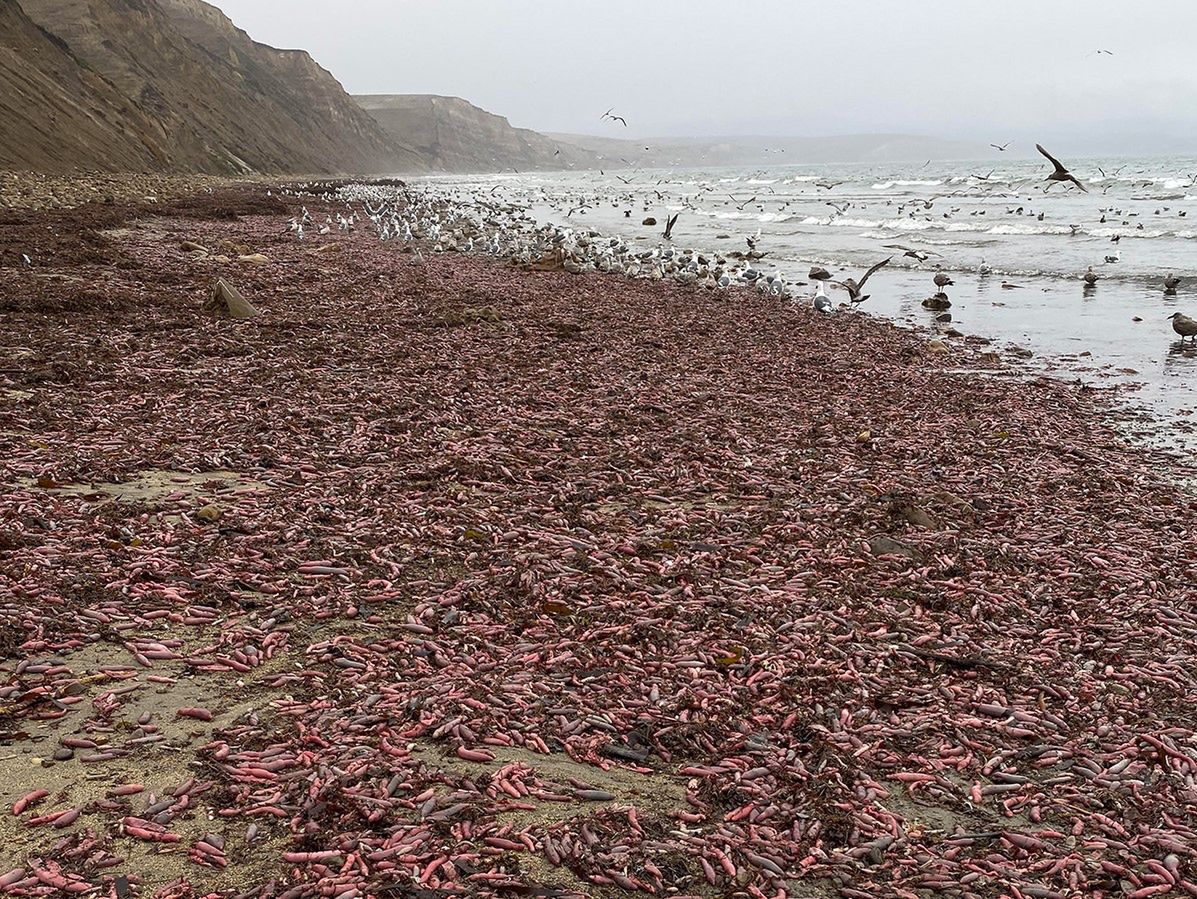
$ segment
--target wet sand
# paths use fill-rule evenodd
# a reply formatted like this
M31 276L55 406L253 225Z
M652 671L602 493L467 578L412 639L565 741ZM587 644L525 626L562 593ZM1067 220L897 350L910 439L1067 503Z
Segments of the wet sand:
M749 294L717 295L673 285L518 271L488 259L428 253L425 266L363 230L298 243L281 232L302 203L322 218L320 199L267 197L258 188L137 207L115 204L0 218L0 248L41 240L37 268L0 268L0 797L6 806L41 788L49 794L0 823L0 881L10 890L114 891L120 875L141 895L310 896L587 894L859 896L1067 896L1197 885L1197 661L1194 657L1197 508L1184 459L1127 444L1104 392L1040 376L984 343L904 330L866 316L824 316ZM218 319L202 308L216 276L232 282L263 314L244 323Z

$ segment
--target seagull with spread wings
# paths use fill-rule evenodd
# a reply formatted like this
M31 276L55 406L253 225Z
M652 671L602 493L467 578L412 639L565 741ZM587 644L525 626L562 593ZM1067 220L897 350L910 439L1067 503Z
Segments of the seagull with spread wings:
M625 118L621 116L612 114L614 109L613 107L601 116L601 120L607 120L618 121L625 127L627 127L627 123Z
M940 256L940 254L929 251L918 250L901 245L883 245L883 248L904 250L903 256L915 259L920 262L926 262L930 255Z
M1074 184L1084 192L1088 192L1086 187L1057 159L1050 154L1042 145L1037 143L1036 148L1040 154L1053 164L1054 170L1047 178L1048 181L1057 182L1070 182Z
M868 280L876 271L885 266L891 261L892 257L885 259L869 268L858 282L852 278L846 278L842 281L832 283L843 288L848 291L850 303L859 304L869 299L869 295L862 295L863 288Z

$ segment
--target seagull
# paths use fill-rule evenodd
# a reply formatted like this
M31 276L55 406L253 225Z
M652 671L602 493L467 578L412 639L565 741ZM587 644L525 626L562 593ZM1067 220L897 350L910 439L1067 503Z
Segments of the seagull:
M1168 317L1173 323L1173 328L1176 333L1181 336L1182 345L1186 339L1192 337L1197 343L1197 322L1182 313L1178 312Z
M1036 149L1054 165L1055 169L1046 180L1057 182L1071 182L1080 188L1083 192L1088 192L1084 185L1064 167L1062 163L1054 157L1040 144L1036 144Z
M1098 49L1095 51L1095 55L1107 55L1114 56L1113 52L1106 49Z
M819 280L817 286L817 290L813 300L813 305L815 310L822 313L831 313L833 309L832 303L826 294L823 280Z
M1164 289L1165 295L1175 295L1182 279L1180 277L1173 275L1167 275L1164 280Z
M874 265L866 271L858 283L854 278L846 278L841 282L834 282L848 291L850 303L858 304L868 299L870 295L862 295L863 288L868 279L879 269L885 266L891 261L892 256ZM814 269L810 277L814 278Z
M1001 145L991 143L990 146L998 151L1003 152L1007 149L1010 143L1008 140L1005 144Z
M1089 266L1088 270L1082 277L1087 287L1095 287L1099 279L1099 275L1093 270L1092 266Z
M899 249L904 251L904 256L916 259L917 261L926 262L930 255L934 255L939 256L940 254L929 251L925 251L917 250L900 245L883 245L883 248L894 249Z
M1104 259L1105 263L1110 264L1117 264L1120 260L1120 250L1115 252L1115 254L1105 256Z
M953 286L954 282L947 273L940 272L935 275L933 280L936 286L942 291L947 286Z
M20 257L20 263L22 267L32 267L32 259L28 254L22 253Z
M612 114L613 112L613 107L601 116L601 120L609 120L621 122L626 129L627 123L624 117Z
M663 236L665 240L671 240L671 233L681 213L675 213L672 217L668 218Z
M992 270L983 257L980 264L978 270L978 274L982 276L986 276L991 274Z

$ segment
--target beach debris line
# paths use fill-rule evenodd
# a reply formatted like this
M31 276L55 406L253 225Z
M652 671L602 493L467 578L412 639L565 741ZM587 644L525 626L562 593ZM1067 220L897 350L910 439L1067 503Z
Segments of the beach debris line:
M197 262L140 233L120 245L135 266L75 266L139 315L0 313L6 335L77 378L38 387L54 400L1 409L0 603L11 631L0 690L8 739L47 757L32 735L82 755L57 769L11 766L5 807L45 787L13 820L21 847L0 882L14 894L317 897L610 894L645 895L1042 896L1193 892L1194 724L1175 710L1197 688L1195 505L1159 462L1122 444L1104 420L1108 400L1064 382L983 377L967 354L945 371L946 345L861 316L825 317L762 297L770 278L756 270L735 302L713 302L674 283L527 274L499 255L429 252L424 269L362 227L344 253L319 258L278 230L279 214L160 223L214 247L224 236L265 244L279 264L252 272L254 291L289 291L267 328L216 327L194 314ZM114 503L99 514L86 497L50 494L35 483L109 481L169 459L179 471L209 471L230 449L258 489L237 499L214 489L157 503ZM61 795L45 781L80 765L99 781L90 795ZM350 205L348 189L304 199L318 218ZM189 513L201 501L226 503L231 513L208 525ZM124 857L135 883L116 886L112 859ZM145 718L134 705L151 690L162 711ZM493 306L505 328L461 313ZM650 263L689 271L685 250ZM604 240L575 232L602 259ZM219 356L195 354L216 333ZM67 299L74 281L51 283Z

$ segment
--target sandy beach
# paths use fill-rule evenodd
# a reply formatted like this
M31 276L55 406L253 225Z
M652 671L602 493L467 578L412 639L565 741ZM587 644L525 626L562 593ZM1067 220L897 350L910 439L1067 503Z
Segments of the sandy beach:
M318 220L345 207L272 188L208 186L147 204L135 191L75 208L0 211L0 744L0 887L13 895L321 897L440 896L1067 897L1197 895L1197 509L1189 460L1127 443L1103 392L1019 368L978 340L936 339L862 315L817 316L804 304L612 277L528 271L462 253L427 254L424 265L363 229L296 241L284 229L304 204ZM217 277L237 288L262 314L234 322L203 307ZM16 262L36 245L32 269Z

